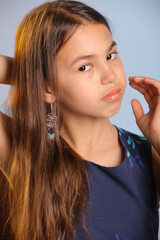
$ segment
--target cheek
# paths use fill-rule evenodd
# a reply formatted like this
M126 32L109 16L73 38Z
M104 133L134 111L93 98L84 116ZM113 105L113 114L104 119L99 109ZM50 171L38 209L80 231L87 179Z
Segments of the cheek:
M125 92L126 84L126 76L124 68L122 63L120 59L120 62L119 62L117 70L119 71L117 71L117 75L121 80L121 84Z
M90 84L84 83L86 82L81 83L81 81L77 81L77 84L71 83L68 80L68 84L63 85L59 86L59 97L60 101L66 105L71 105L69 106L78 105L83 105L90 102L93 102L93 97L95 97L95 93L94 86L93 86Z

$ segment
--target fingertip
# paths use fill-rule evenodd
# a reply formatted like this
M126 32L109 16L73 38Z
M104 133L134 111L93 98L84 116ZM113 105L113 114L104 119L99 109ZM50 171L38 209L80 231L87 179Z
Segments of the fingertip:
M131 76L128 78L130 82L135 81L135 76Z
M138 80L142 80L146 78L143 76L135 76L134 79Z
M139 103L140 102L136 99L132 99L131 102L131 104L135 103Z
M134 104L137 104L135 103L139 100L135 99L132 99L131 102L132 107Z

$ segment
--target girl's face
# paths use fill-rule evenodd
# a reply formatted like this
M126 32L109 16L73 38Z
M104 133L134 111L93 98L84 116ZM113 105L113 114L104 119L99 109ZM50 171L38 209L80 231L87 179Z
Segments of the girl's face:
M126 78L122 63L117 53L117 47L115 42L114 42L110 33L106 26L101 24L89 24L85 25L82 25L76 30L72 36L64 45L57 55L57 74L58 80L59 98L62 105L62 115L69 114L76 117L99 118L107 118L112 116L118 112L120 107L126 84Z

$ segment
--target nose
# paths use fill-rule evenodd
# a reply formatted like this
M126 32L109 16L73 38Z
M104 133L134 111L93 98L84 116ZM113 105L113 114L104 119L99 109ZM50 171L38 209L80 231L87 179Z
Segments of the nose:
M104 84L113 83L116 79L116 75L115 71L112 66L109 66L111 65L107 63L103 65L101 69L101 84L106 85Z

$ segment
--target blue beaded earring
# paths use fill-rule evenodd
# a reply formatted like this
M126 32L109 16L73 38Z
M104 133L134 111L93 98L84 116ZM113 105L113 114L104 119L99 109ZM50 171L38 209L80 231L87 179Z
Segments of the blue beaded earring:
M55 131L54 127L56 126L57 116L55 115L53 115L53 103L51 103L50 106L50 112L47 116L47 123L48 133L48 137L50 141L54 141L55 137Z

